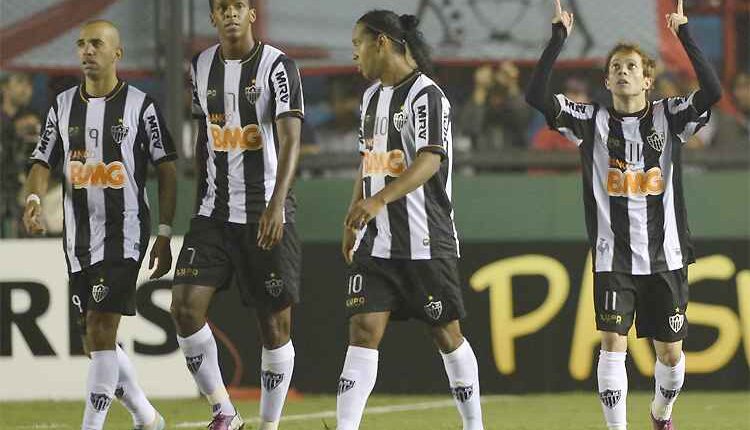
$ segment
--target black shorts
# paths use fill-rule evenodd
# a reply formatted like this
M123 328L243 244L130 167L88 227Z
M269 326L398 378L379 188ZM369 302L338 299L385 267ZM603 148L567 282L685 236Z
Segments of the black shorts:
M299 284L301 265L301 248L294 224L288 223L284 225L284 234L280 243L267 252L257 246L258 224L239 224L220 221L205 217L196 217L191 220L190 228L185 238L176 265L174 283L214 287L220 290L228 288L232 283L237 284L243 301L246 305L273 311L281 310L299 301Z
M626 336L635 318L637 336L651 338L664 342L676 342L687 337L688 325L685 313L688 305L688 290L687 267L677 270L646 275L635 275L613 272L598 272L594 274L594 295L597 329L601 331L615 332Z
M79 314L81 328L85 333L85 317L88 310L117 313L124 315L135 315L135 296L137 279L141 263L131 259L125 259L116 261L104 261L100 262L74 273L69 273L70 289L72 293L71 304L75 312Z
M376 312L391 311L391 318L398 320L413 318L419 319L431 325L441 325L466 317L466 312L464 306L456 258L422 260L386 259L355 254L354 261L350 267L347 288L346 308L348 318L355 314Z

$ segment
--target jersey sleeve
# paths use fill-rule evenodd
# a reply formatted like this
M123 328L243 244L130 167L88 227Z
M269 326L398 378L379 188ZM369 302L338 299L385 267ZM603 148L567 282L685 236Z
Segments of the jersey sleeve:
M45 126L41 131L39 139L37 144L31 155L31 163L41 163L48 168L54 168L61 159L63 151L62 144L62 140L59 132L57 110L58 110L56 102L50 108L47 115Z
M710 108L701 114L697 109L695 105L695 92L688 97L680 97L668 98L666 101L668 116L668 122L672 133L678 136L683 143L687 142L689 138L697 132L708 123L711 113Z
M173 140L167 128L160 110L155 102L147 97L145 104L146 106L143 112L141 123L145 131L147 148L152 163L157 164L167 161L175 160L177 157Z
M436 87L430 87L416 95L411 108L411 119L414 131L414 141L416 152L427 151L436 153L443 159L447 157L447 152L451 137L451 106L446 97Z
M302 86L299 71L294 61L286 56L282 56L275 64L271 72L270 78L275 102L275 110L274 117L277 119L287 116L294 116L304 120L304 99Z
M583 142L586 130L591 129L592 124L595 120L596 105L592 104L574 102L562 94L556 94L554 97L555 109L558 114L554 117L547 117L548 125L559 132L578 146Z

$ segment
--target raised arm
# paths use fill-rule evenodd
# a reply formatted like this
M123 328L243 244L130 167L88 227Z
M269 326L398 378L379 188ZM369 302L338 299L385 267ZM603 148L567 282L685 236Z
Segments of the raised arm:
M678 0L676 13L666 14L667 24L671 31L678 36L689 58L697 76L700 88L694 97L693 104L698 113L701 114L706 111L714 104L720 100L722 94L721 83L715 71L700 49L692 38L687 24L689 19L684 15L683 6L683 0Z
M572 31L574 23L574 15L568 11L564 11L559 0L555 0L555 16L552 21L552 36L532 74L531 80L526 91L526 101L533 107L541 112L548 118L555 117L559 112L559 107L552 96L549 93L549 83L553 66L557 58L561 51L567 37Z

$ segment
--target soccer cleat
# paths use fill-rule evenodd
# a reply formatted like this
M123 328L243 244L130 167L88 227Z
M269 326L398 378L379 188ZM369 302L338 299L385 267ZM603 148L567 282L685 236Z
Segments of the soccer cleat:
M650 413L650 416L653 430L676 430L672 422L671 418L664 420L657 420L653 415L653 413Z
M212 421L208 424L208 430L241 430L244 426L244 422L238 412L233 416L219 414L213 417Z
M162 415L157 411L155 413L155 417L152 423L146 425L142 425L134 427L134 430L165 430L165 421Z

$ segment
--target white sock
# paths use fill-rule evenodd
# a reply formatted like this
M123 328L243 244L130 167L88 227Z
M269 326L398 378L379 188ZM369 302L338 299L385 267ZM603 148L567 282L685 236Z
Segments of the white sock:
M680 361L674 367L670 367L662 363L657 359L655 365L655 395L652 404L651 410L654 417L659 420L666 420L671 417L672 407L678 396L682 387L685 376L685 355L681 353Z
M177 336L177 340L186 359L186 363L199 389L212 406L212 411L214 415L222 414L232 416L236 414L236 410L232 404L223 382L218 360L217 346L209 325L205 324L202 328L195 333L187 337Z
M270 426L262 424L271 423L278 423L280 418L293 373L295 353L291 339L288 343L281 347L271 350L264 348L262 350L261 365L261 393L260 408L261 430L265 430Z
M368 398L376 382L379 354L378 350L353 346L349 346L347 352L343 369L338 384L337 409L337 430L358 430Z
M449 381L451 391L463 422L463 430L483 430L478 369L477 360L468 340L464 338L463 343L453 352L446 354L441 352L441 354Z
M601 350L599 356L597 374L598 379L599 395L606 423L610 430L625 430L627 425L626 412L626 402L628 386L627 374L625 364L626 352L610 352Z
M119 376L115 391L115 395L125 407L132 415L135 426L151 424L156 416L156 412L153 406L146 397L144 392L138 384L135 370L129 358L118 344L116 350L119 372Z
M118 363L116 353L114 350L91 351L91 360L89 364L89 369L87 381L87 390L84 414L82 426L82 430L99 430L103 429L104 423L113 398L118 377Z

